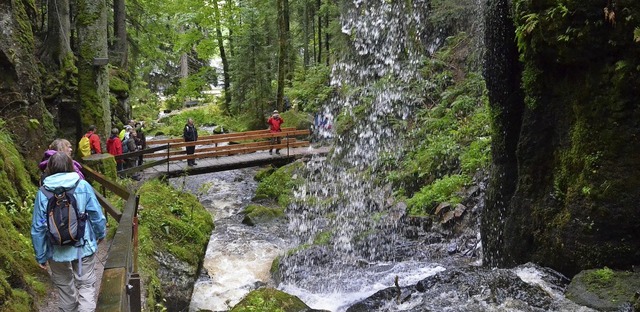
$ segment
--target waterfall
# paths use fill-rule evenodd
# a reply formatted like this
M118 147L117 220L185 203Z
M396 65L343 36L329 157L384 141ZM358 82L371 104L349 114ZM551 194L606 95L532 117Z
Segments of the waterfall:
M424 103L424 90L430 88L429 73L420 72L429 58L460 25L437 25L430 19L432 1L425 0L403 1L374 1L355 0L342 6L341 33L348 45L333 66L331 83L338 91L325 107L325 114L335 117L333 150L326 160L318 159L308 162L306 170L307 182L295 191L296 200L288 209L291 231L300 239L301 249L280 260L280 286L290 293L299 294L300 290L325 294L350 292L362 296L366 287L369 294L379 288L392 286L394 276L415 270L405 275L404 282L434 274L444 268L429 262L429 255L405 240L398 226L404 216L404 205L392 201L393 189L384 183L385 166L398 163L406 153L402 139L413 119L415 111ZM467 31L479 33L482 24L480 14L474 14L478 16L464 25L475 28ZM481 0L469 0L477 5L475 12L481 12ZM481 49L482 36L478 35L478 47L469 47Z

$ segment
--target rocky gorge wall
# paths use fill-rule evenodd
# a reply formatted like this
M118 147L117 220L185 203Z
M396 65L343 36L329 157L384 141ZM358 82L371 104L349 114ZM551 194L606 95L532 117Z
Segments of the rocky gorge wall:
M486 211L482 223L486 262L491 265L506 266L532 261L551 267L571 276L584 269L607 266L624 270L640 262L640 227L637 221L639 217L640 160L637 156L640 151L640 108L637 102L640 61L637 56L640 48L635 32L640 22L640 3L628 1L521 1L489 1L487 19L487 47L486 77L494 116L494 143L494 160ZM515 29L515 41L511 44L502 33L511 34L510 29ZM520 63L515 61L514 50L517 46ZM518 81L519 85L505 83L510 79ZM494 70L506 66L504 71Z

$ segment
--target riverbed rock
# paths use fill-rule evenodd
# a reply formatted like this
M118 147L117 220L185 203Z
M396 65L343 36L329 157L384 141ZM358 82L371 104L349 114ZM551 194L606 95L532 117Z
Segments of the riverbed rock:
M308 306L301 300L297 297L273 288L261 288L251 292L235 306L230 310L231 312L248 311L270 311L299 312L322 312L322 310L313 309Z
M489 306L499 307L511 311L559 311L553 297L539 286L526 283L512 270L477 267L464 268L447 270L424 279L413 285L402 287L392 287L384 289L348 308L346 312L390 311L399 310L398 305L404 304L402 311L442 311L456 307L451 311L485 311L490 310ZM544 272L542 268L537 267L537 271ZM553 278L546 281L553 284ZM540 274L544 280L545 274ZM407 304L412 308L406 308ZM572 309L576 305L568 307ZM562 288L562 284L557 286Z
M197 277L198 272L197 267L191 265L185 262L180 260L168 252L155 252L154 257L159 264L158 276L162 282L163 297L166 301L166 307L171 311L180 311L187 310L189 306L194 283Z
M263 223L267 223L276 220L280 220L285 218L284 209L282 208L273 208L260 205L252 205L247 206L243 212L245 215L242 221L243 224L253 226Z
M638 309L634 310L632 306L635 304L638 299L636 294L640 291L640 272L616 271L606 268L600 269L595 269L582 271L573 278L567 290L566 297L579 304L590 307L599 311L638 311Z

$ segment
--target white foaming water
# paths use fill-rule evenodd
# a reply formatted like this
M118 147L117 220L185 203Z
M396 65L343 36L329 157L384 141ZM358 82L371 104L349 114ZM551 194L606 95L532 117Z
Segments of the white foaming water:
M292 284L281 284L278 288L283 291L298 297L312 308L337 312L345 311L350 305L379 291L394 286L396 276L400 287L412 285L425 278L436 274L445 270L442 266L425 263L413 262L407 262L405 263L380 263L369 268L367 273L359 276L343 277L343 283L348 283L352 285L359 285L359 287L346 286L345 288L353 288L350 290L337 290L330 292L309 292L308 290ZM381 268L376 270L376 266Z

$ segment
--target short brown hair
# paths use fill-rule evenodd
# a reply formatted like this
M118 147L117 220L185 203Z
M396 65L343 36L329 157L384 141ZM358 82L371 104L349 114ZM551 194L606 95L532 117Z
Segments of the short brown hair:
M47 176L63 172L73 172L75 171L72 159L64 152L57 152L49 158L45 172Z

